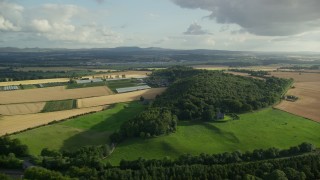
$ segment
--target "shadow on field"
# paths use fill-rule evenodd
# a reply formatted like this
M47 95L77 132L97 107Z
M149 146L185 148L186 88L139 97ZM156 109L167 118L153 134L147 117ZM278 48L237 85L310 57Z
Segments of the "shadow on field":
M187 126L200 125L220 136L221 136L227 140L234 143L238 143L241 141L233 134L235 133L229 132L222 130L214 125L214 124L206 122L195 122L181 121L183 122L179 123L179 126Z
M238 143L241 141L234 135L235 134L231 132L227 132L222 130L218 128L212 124L208 123L204 123L204 125L203 123L204 127L210 130L212 130L216 133L222 136L230 141L234 143Z
M83 125L89 124L91 119L95 118L94 121L101 121L91 127L88 129L82 130L81 127L78 134L72 136L64 141L61 150L74 150L78 148L83 146L94 145L100 145L109 143L109 136L114 132L119 129L122 124L126 121L132 118L137 114L143 110L145 106L138 102L133 102L129 103L120 103L104 111L103 111L85 116L88 117L84 120L80 120L76 122L83 121ZM76 127L80 125L79 124L74 126ZM101 120L102 117L105 120ZM100 120L95 120L98 118Z

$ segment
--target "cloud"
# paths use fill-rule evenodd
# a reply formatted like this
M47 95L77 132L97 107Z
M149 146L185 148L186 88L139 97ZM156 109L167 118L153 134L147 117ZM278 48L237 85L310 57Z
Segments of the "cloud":
M19 27L14 26L13 23L6 19L2 16L0 14L0 30L3 31L15 31L19 30Z
M8 2L4 0L0 0L0 30L3 31L17 31L20 29L19 25L22 18L22 13L24 9L23 7L17 4Z
M210 12L209 18L213 19L220 24L237 24L247 31L253 34L267 36L283 36L292 35L319 29L320 17L320 12L318 8L320 7L320 0L240 0L171 0L176 4L184 8L188 8L195 9L199 8Z
M8 32L4 38L8 39L10 37L33 37L37 38L37 41L41 41L46 42L46 41L53 42L68 43L90 45L114 45L123 43L123 39L122 35L114 31L103 24L97 24L94 22L94 18L90 19L92 12L80 6L68 4L46 4L26 9L19 5L14 3L10 3L4 0L0 0L0 31L4 31Z
M194 24L191 24L188 28L186 32L183 33L186 35L202 35L211 34L209 33L201 28L203 27L201 26L197 23L192 23Z
M37 31L43 32L47 32L51 30L52 28L48 21L49 20L43 19L36 19L32 20L32 25L35 29Z
M106 0L93 0L96 1L98 3L102 3Z

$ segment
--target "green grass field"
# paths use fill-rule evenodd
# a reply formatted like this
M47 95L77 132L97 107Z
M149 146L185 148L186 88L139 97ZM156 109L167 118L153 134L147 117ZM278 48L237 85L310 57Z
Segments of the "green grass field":
M305 142L313 143L320 148L320 124L285 112L269 108L256 112L240 115L240 120L236 120L217 123L203 123L181 122L179 123L177 132L171 135L148 139L131 139L119 144L108 160L113 164L118 164L121 159L136 159L140 157L149 158L162 158L167 156L174 158L182 154L187 153L195 155L202 153L207 153L211 154L239 150L243 152L253 150L259 148L268 148L270 147L285 148Z
M32 89L39 88L35 85L29 84L31 85L20 85L21 89Z
M74 83L76 84L68 84L66 87L66 89L70 89L83 88L93 87L102 86L106 86L106 82L91 82L93 83L88 83L78 84Z
M176 133L165 136L147 139L136 138L127 140L122 143L118 144L114 152L107 160L116 165L123 159L136 159L140 157L149 158L162 158L167 156L174 158L182 154L187 153L197 155L201 153L207 153L211 154L229 151L241 150L243 152L259 148L267 148L271 147L286 148L305 142L310 142L320 148L320 124L282 111L267 108L260 111L240 115L240 120L230 120L223 122L202 123L186 122L179 122L178 129ZM133 102L125 109L126 103L120 103L111 109L93 114L83 116L60 123L43 127L28 131L12 136L14 138L19 138L23 143L28 145L32 154L39 154L41 150L46 147L53 149L60 150L67 149L72 150L85 145L95 145L108 143L108 136L114 131L119 128L122 123L131 118L143 110L145 107L137 102Z
M141 82L135 79L125 79L121 80L116 80L110 81L106 81L107 85L112 91L117 92L115 91L117 88L121 88L128 87L137 86Z
M46 102L46 103L42 111L40 112L52 112L57 111L68 110L72 109L77 108L77 103L76 101L78 100L63 100L59 101L52 101Z
M116 105L110 109L96 113L82 116L66 121L59 123L38 128L17 134L12 136L12 138L17 138L21 140L24 144L28 145L31 154L36 155L40 154L41 150L46 147L51 149L60 150L66 149L71 150L87 145L96 145L108 143L109 139L108 137L115 129L119 129L120 125L125 121L131 118L136 114L142 111L145 107L141 103L137 102L130 103L121 103Z

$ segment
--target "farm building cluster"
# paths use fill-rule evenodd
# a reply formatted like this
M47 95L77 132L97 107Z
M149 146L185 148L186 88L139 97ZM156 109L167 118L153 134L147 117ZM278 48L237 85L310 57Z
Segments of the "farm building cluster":
M11 86L6 86L0 87L0 90L5 91L17 90L20 89L19 86L13 85L9 85Z

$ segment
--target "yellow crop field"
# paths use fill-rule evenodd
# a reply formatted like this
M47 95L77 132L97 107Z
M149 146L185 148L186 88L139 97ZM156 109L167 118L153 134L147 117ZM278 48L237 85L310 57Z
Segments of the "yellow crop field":
M35 103L30 103L18 104L0 105L0 115L11 115L28 114L32 114L37 113L41 111L45 105L45 102L39 102Z
M1 82L0 81L0 86L19 85L22 84L22 85L35 84L51 83L56 82L67 82L71 79L65 78L56 78L54 79L47 79L31 80L17 81Z
M196 65L191 67L198 69L215 70L220 70L237 69L249 70L256 71L275 71L282 66L276 65L261 66L257 66L241 67L235 67L237 68L227 66L215 65Z
M25 71L23 72L32 71L67 71L82 70L86 70L85 68L69 67L23 67L19 68L15 68L14 70L17 71Z
M154 88L145 90L130 92L126 93L116 94L107 96L95 97L90 98L78 99L77 103L79 108L90 107L99 106L108 104L112 104L121 102L125 102L137 100L142 96L147 99L153 99L157 96L155 95L159 95L162 93L167 89L165 88Z
M320 73L310 73L288 72L273 72L270 74L277 77L286 78L294 78L294 88L290 89L287 93L287 95L293 95L298 97L298 100L294 102L287 101L283 101L279 104L275 106L277 108L287 112L314 120L320 122L320 113L319 109L320 105Z
M5 116L0 116L0 136L4 135L8 133L8 134L21 131L26 129L35 127L48 124L49 123L53 121L58 121L63 120L69 118L73 116L79 115L87 113L100 111L103 110L104 106L100 106L98 107L94 107L78 109L69 110L45 113L29 114L25 115Z
M127 79L128 78L141 78L146 77L146 76L151 74L153 72L149 71L123 71L121 72L113 72L102 74L100 74L94 75L94 77L101 77L108 76L114 78L118 75L121 79L121 75L125 75ZM93 76L84 76L86 78L92 78Z
M91 97L102 96L112 94L112 92L109 88L105 86L85 88L73 89L65 89L65 87L61 86L57 87L44 88L24 90L8 91L4 91L0 92L0 104L10 104L19 103L40 102L57 100L74 99Z

